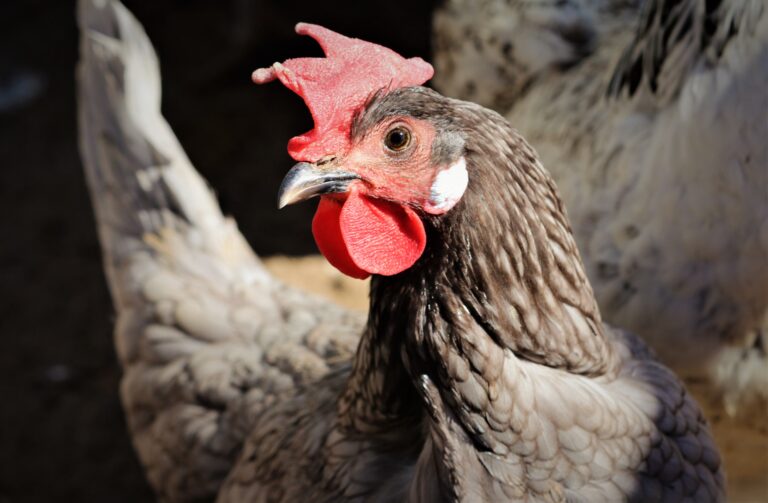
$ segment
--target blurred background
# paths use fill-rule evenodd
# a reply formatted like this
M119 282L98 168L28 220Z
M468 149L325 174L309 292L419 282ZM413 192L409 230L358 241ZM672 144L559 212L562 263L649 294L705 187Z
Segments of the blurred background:
M3 0L0 4L0 213L5 221L0 258L0 502L75 501L152 501L152 496L132 451L119 402L119 371L112 344L112 306L101 269L100 252L77 149L74 71L79 47L74 0ZM162 68L165 114L193 162L215 189L225 212L236 215L240 227L259 255L316 253L309 229L313 205L299 205L277 212L276 193L281 179L292 163L285 150L287 139L311 128L311 120L300 99L277 84L257 87L250 82L251 70L290 57L322 54L313 41L295 35L292 28L298 20L319 23L347 35L375 41L408 56L429 57L430 20L433 2L381 2L221 0L127 0L123 1L145 27L157 51Z

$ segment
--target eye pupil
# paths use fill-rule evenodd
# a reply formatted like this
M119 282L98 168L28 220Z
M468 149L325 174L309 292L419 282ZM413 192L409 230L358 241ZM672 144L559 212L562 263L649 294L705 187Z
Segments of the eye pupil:
M398 127L390 131L387 135L385 139L385 143L388 148L392 150L402 150L409 144L410 140L410 135L409 131L402 127Z

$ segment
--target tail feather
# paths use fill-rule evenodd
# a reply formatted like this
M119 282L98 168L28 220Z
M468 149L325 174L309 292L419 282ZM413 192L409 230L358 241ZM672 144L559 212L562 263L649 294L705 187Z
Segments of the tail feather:
M79 85L80 146L95 207L108 252L113 253L121 237L140 236L146 232L154 232L177 219L209 231L219 228L224 220L215 199L202 178L196 172L160 111L161 90L160 77L156 55L143 29L130 12L119 2L91 0L80 2L78 18L83 35L81 42L81 60L78 71Z
M161 86L157 58L144 30L131 13L120 2L109 0L82 0L78 7L78 18L81 31L81 57L78 69L79 137L81 154L93 203L113 295L118 303L126 287L112 269L139 250L149 246L144 237L172 228L190 234L216 254L225 254L228 260L252 268L251 273L258 271L269 281L261 265L240 235L233 222L223 216L213 194L191 163L160 110Z

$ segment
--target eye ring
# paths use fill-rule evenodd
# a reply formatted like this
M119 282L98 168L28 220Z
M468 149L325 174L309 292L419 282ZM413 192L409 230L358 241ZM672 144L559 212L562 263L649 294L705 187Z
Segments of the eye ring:
M411 143L411 132L406 128L402 126L397 126L387 132L384 138L384 145L390 150L394 152L401 152L407 148Z

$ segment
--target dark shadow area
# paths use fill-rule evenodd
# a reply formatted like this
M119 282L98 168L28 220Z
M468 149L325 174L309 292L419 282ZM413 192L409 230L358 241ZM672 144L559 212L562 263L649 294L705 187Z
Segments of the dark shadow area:
M118 399L119 372L111 340L112 307L102 273L92 214L77 151L74 71L78 47L74 1L6 0L0 4L0 209L4 222L0 258L0 331L3 343L0 365L0 502L71 501L148 501L152 498L130 445ZM287 139L312 127L301 100L277 84L258 87L250 83L250 71L288 57L321 54L315 43L292 33L296 21L317 22L340 32L386 45L406 56L429 56L429 30L432 2L268 2L260 0L208 0L124 1L144 25L157 50L163 75L164 112L195 165L214 187L226 212L235 216L243 232L260 255L315 253L310 231L312 204L276 210L276 191L282 177L292 163L285 150Z

